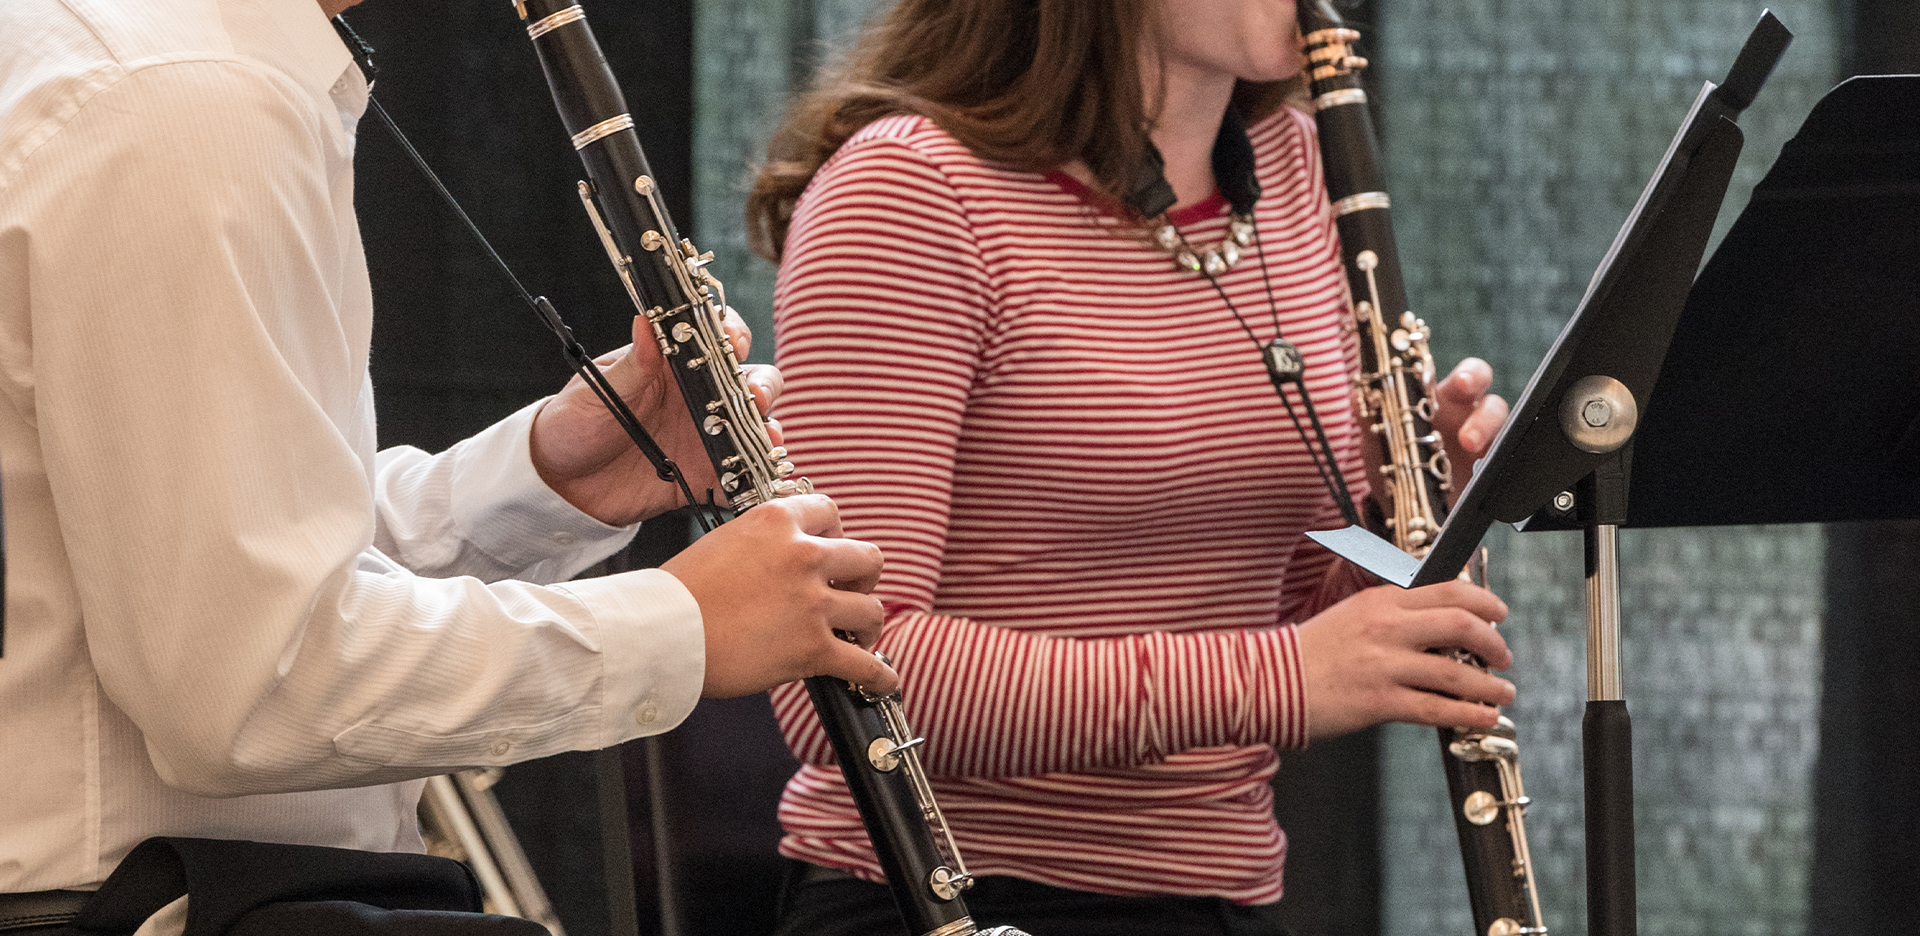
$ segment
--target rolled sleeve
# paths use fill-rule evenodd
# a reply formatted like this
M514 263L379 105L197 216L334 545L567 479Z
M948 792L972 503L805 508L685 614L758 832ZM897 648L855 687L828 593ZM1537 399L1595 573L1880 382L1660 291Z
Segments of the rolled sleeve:
M568 583L555 589L572 595L589 608L601 635L606 684L602 727L603 747L671 730L688 716L699 699L704 680L704 631L700 609L692 596L673 574L657 568Z
M489 581L509 577L539 583L564 581L621 548L630 540L638 526L611 527L578 510L546 485L532 466L529 440L532 423L545 399L525 407L478 434L435 456L407 446L385 450L378 456L376 490L380 507L376 546L409 568L426 575L472 575Z

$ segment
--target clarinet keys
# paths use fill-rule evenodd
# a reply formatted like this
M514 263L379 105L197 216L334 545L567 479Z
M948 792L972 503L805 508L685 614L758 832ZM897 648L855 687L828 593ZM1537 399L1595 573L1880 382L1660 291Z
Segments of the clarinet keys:
M928 886L933 895L943 901L951 901L972 884L971 875L955 872L949 868L942 866L934 869L929 875Z
M886 773L897 769L905 758L906 752L924 743L924 737L916 737L902 744L889 737L883 736L874 738L868 746L867 753L869 764L876 770Z
M1501 800L1486 791L1475 791L1467 797L1462 806L1463 817L1476 826L1490 825L1498 818L1501 809L1512 806L1524 810L1531 802L1530 798L1521 796L1513 800Z

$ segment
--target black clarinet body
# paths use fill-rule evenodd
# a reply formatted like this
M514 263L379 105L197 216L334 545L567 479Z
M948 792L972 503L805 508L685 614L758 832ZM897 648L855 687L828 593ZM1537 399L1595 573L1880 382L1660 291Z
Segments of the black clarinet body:
M1355 385L1356 413L1372 424L1386 488L1368 503L1368 524L1409 554L1424 555L1446 518L1451 469L1442 443L1432 426L1434 368L1427 325L1411 313L1400 269L1376 136L1359 73L1368 63L1351 51L1360 34L1347 26L1329 0L1306 0L1297 9L1307 47L1308 70L1324 167L1349 281L1362 368ZM1527 800L1521 780L1513 722L1503 716L1495 729L1440 728L1439 743L1465 869L1476 936L1545 934L1523 820ZM1457 660L1484 666L1469 654L1455 650ZM1468 577L1478 579L1478 560Z
M711 258L679 236L661 198L623 96L580 7L571 0L523 0L514 4L533 42L562 120L589 176L578 193L637 311L646 317L685 398L731 509L740 512L775 498L812 489L770 442L724 334L725 299L721 284L704 269ZM816 676L805 681L814 709L831 741L910 936L1025 936L1010 927L977 930L961 894L972 882L934 798L898 696L875 698L842 680Z

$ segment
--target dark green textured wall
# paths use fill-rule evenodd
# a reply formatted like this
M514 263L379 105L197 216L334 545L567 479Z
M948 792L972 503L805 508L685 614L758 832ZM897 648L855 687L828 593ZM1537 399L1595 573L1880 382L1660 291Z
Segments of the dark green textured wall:
M773 265L752 255L746 247L743 222L744 201L755 167L764 159L766 141L783 115L789 89L804 86L814 65L831 57L837 41L850 35L877 4L872 0L699 0L695 6L696 111L695 162L695 225L702 247L717 254L712 270L726 282L729 302L743 314L758 336L753 359L772 360L771 300L774 275Z

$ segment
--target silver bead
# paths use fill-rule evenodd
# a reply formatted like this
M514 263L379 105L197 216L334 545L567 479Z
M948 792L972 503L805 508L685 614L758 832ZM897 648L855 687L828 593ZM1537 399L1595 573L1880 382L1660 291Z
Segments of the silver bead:
M1204 268L1206 273L1211 276L1217 276L1222 274L1229 268L1229 261L1223 258L1217 249L1209 249L1205 254Z
M1174 226L1167 224L1155 229L1152 236L1159 247L1164 250L1173 250L1180 245L1180 238Z
M1231 241L1242 247L1250 246L1253 239L1254 227L1250 219L1236 215L1229 222L1229 234Z
M1189 249L1181 248L1174 253L1174 260L1177 267L1193 272L1199 272L1202 268L1200 261Z
M1231 240L1222 243L1220 250L1220 255L1223 259L1227 268L1237 264L1240 258L1240 245Z

